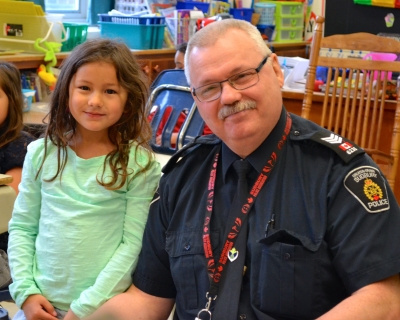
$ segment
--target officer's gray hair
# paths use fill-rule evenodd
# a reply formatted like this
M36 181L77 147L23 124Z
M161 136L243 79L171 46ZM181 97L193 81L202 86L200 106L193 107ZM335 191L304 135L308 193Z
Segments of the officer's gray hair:
M192 51L194 47L202 48L209 47L215 44L218 39L222 39L229 30L234 29L241 30L246 33L247 36L254 41L261 54L265 56L271 55L271 50L267 46L258 29L253 25L247 21L235 19L226 19L211 23L194 34L188 43L184 61L185 63L185 73L188 83L191 84L189 62ZM246 48L238 48L238 50L246 50Z

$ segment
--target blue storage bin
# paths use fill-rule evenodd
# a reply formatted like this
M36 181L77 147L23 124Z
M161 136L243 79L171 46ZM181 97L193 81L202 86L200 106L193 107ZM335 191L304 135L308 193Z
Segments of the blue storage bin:
M101 37L106 38L113 38L122 39L126 43L129 48L134 49L160 49L163 45L165 24L144 25L122 24L110 22L105 22L99 21L98 23L100 27L100 33Z
M203 13L207 13L208 12L210 3L203 2L185 1L178 1L176 5L176 9L192 9L196 8L199 10L203 11Z
M110 22L122 24L128 24L139 25L137 24L146 25L154 25L165 24L165 17L140 17L126 16L116 15L102 14L98 14L99 20L99 21L104 22Z
M234 19L245 20L249 22L251 22L252 15L253 13L253 9L251 8L233 8L235 9L230 9L229 13L233 16Z
M33 98L36 92L36 90L28 89L22 89L24 104L23 108L23 112L27 112L31 109Z

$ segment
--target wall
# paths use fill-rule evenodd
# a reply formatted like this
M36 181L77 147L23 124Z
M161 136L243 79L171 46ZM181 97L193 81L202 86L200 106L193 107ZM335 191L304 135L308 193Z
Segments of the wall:
M371 6L358 5L354 4L353 0L326 0L326 5L325 16L326 20L324 32L325 36L336 34L345 34L357 32L367 32L375 34L380 32L391 33L396 33L400 34L400 9ZM395 17L395 21L392 28L386 27L384 18L389 13L393 13Z

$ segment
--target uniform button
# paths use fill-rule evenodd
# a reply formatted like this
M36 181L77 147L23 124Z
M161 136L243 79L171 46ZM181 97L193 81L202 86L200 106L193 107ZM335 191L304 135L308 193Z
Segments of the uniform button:
M244 320L247 319L246 315L245 314L241 314L239 317L240 320Z
M285 253L283 256L285 260L286 259L287 260L291 258L291 255L289 253Z
M186 244L184 247L185 250L188 251L189 251L191 247L190 244Z
M300 132L296 130L295 132L294 130L294 135L297 136L301 135L300 134Z

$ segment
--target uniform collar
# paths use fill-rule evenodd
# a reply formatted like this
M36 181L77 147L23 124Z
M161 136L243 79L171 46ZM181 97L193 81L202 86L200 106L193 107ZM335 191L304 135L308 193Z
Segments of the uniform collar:
M286 109L282 106L282 111L279 119L275 127L261 145L252 153L246 158L250 163L255 170L259 173L266 164L267 159L276 147L281 137L286 124ZM242 159L238 155L233 152L225 143L222 143L222 150L221 154L222 166L223 177L224 183L226 182L225 178L229 168L235 160Z

